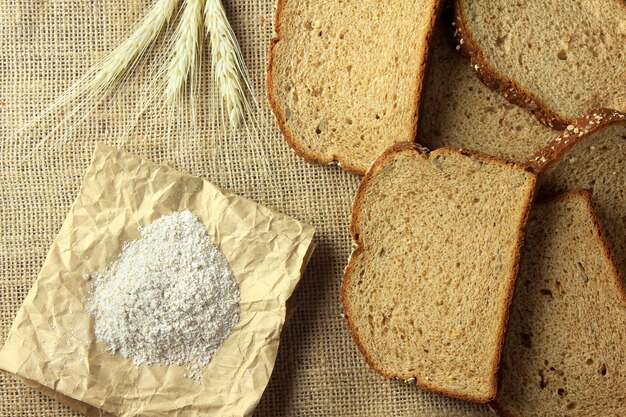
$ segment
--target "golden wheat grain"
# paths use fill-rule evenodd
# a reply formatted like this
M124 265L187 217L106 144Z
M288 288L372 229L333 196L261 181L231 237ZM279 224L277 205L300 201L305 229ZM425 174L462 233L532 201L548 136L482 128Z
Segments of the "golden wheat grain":
M217 85L220 99L219 101L220 107L224 106L231 126L235 128L241 123L250 107L246 94L246 90L251 91L249 78L240 48L235 35L229 23L224 9L220 0L206 0L205 7L205 28L210 39L211 53L211 62L213 82Z
M82 102L87 103L98 102L110 92L115 83L121 79L126 73L134 67L152 44L164 26L171 18L180 0L157 0L153 6L128 38L126 39L88 71L71 87L56 100L51 109L64 105L81 97L85 97Z
M4 138L3 141L16 137L66 106L74 105L46 135L35 148L39 147L72 119L78 118L70 126L65 136L68 136L79 123L88 117L96 106L109 96L116 86L138 63L153 43L158 35L177 9L179 0L157 0L152 7L130 35L111 52L101 59L78 80L40 113L31 119L23 126L8 137Z
M203 0L186 0L185 6L176 33L174 42L172 44L172 53L167 72L167 84L165 90L165 100L166 104L173 104L179 102L182 92L184 92L188 77L193 78L198 61L202 28L202 14Z
M106 93L113 83L121 77L127 70L132 69L139 59L153 42L165 24L170 19L174 12L179 0L158 0L144 18L134 32L103 60L99 66L93 79L89 82L87 87L92 91Z

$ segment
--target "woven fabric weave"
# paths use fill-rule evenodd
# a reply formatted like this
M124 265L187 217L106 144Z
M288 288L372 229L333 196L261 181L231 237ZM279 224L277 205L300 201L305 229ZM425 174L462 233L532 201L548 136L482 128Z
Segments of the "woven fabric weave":
M352 245L348 228L352 200L361 179L335 166L313 166L298 158L285 143L264 98L267 45L273 33L274 6L273 0L224 0L224 4L243 51L260 104L258 135L223 133L212 119L208 87L197 90L197 126L193 130L185 114L172 121L164 111L148 111L132 130L123 148L148 158L206 178L225 189L244 196L315 226L317 247L294 298L295 311L284 332L273 376L255 415L261 416L489 416L488 409L423 392L402 382L380 378L365 363L352 340L340 312L339 285ZM120 93L97 108L62 144L47 142L27 157L59 120L62 113L14 138L6 137L40 111L125 36L151 6L151 0L100 1L68 0L1 0L0 15L0 138L0 200L0 341L4 342L9 328L75 196L97 140L114 145L136 111L149 79L149 65L143 65L120 89ZM0 416L64 417L79 415L8 376L0 373ZM209 79L208 49L203 50L202 80Z

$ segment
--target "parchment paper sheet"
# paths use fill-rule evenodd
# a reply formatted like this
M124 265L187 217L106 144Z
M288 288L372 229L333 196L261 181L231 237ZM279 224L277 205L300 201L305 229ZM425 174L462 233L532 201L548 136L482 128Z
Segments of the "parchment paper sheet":
M211 183L102 144L98 144L79 193L50 250L39 275L18 313L0 355L0 368L43 386L77 401L73 408L92 406L118 416L150 416L249 415L257 404L270 378L286 313L286 303L297 284L313 248L314 228L240 197L225 193ZM215 242L228 260L240 285L241 295L241 321L204 370L202 384L185 378L186 369L178 366L135 366L131 360L109 353L105 343L94 340L92 316L84 309L90 290L81 275L99 270L118 255L123 242L138 238L138 226L146 225L162 215L186 209L192 211L208 229Z

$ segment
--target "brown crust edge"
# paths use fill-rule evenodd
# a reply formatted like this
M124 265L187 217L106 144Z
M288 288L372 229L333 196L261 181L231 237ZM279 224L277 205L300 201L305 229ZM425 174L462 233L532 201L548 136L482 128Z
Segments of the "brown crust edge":
M562 194L545 199L536 204L541 206L560 201L580 197L584 201L585 205L591 216L594 226L598 232L599 242L604 255L609 261L613 272L612 276L615 278L618 290L622 298L622 302L626 305L626 284L617 265L616 259L609 247L604 228L601 224L591 198L591 194L588 190L580 189L576 189ZM531 417L515 414L507 410L496 398L488 404L496 413L499 417Z
M494 400L497 392L497 376L505 340L508 318L508 312L512 302L519 266L519 261L525 235L525 226L530 213L536 189L537 178L535 174L522 165L486 154L478 152L449 147L440 148L432 152L416 143L401 143L391 147L382 154L368 170L359 187L353 205L350 229L353 240L356 246L351 255L344 271L340 292L341 302L350 332L359 350L370 367L385 378L415 379L418 387L428 391L478 403L488 403ZM377 367L361 341L351 317L351 312L348 301L347 290L352 277L352 273L356 260L362 253L362 238L359 232L359 219L363 195L372 177L377 174L388 159L399 152L416 152L428 158L432 155L444 153L456 153L475 157L503 165L511 166L528 173L533 180L531 195L522 215L519 227L520 231L515 249L515 257L517 261L514 265L509 286L504 300L506 307L498 330L499 346L491 365L490 390L485 396L475 396L443 389L429 384L418 375L402 375L391 373Z
M507 101L518 106L528 109L538 121L547 126L557 130L563 130L572 120L559 114L552 110L541 100L532 93L497 71L488 61L474 38L472 37L462 5L462 0L454 0L454 35L457 42L457 49L469 59L472 67L481 81L488 87L501 93Z
M266 93L270 107L276 119L279 128L290 147L301 157L310 163L321 164L331 164L335 162L347 172L359 175L364 175L368 168L352 163L347 159L338 155L333 155L329 157L310 152L299 143L287 125L285 117L273 92L273 71L276 46L282 38L282 17L286 0L277 0L274 25L274 35L270 41L268 52L268 61L266 75ZM422 110L422 103L421 96L425 85L430 59L430 43L437 19L442 9L443 0L433 0L433 10L425 38L423 53L423 59L419 66L421 70L417 75L413 106L415 110L411 130L412 142L416 140L419 122Z
M575 145L590 138L595 133L605 127L615 124L622 123L626 123L626 114L615 110L604 108L598 108L591 110L572 121L557 138L548 143L545 147L534 154L526 164L533 172L540 174L544 172L557 162Z

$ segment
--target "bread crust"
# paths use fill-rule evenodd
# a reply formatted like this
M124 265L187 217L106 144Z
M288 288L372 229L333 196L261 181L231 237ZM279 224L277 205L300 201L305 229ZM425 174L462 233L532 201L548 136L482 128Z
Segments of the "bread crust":
M616 124L626 124L626 114L615 110L603 108L590 110L590 111L578 117L569 124L559 136L533 155L527 164L532 171L540 175L556 163L575 145L590 138L595 133L605 127Z
M266 90L270 107L277 121L278 126L290 147L300 156L309 162L319 164L331 164L335 162L347 172L359 175L364 175L368 168L353 163L348 159L334 154L328 157L318 153L310 152L302 146L287 125L285 116L273 91L274 62L276 54L275 48L282 38L282 20L285 4L288 0L277 0L277 6L274 25L274 36L270 41L268 53L268 64L266 76ZM413 142L416 138L421 110L421 97L425 83L430 60L429 56L430 40L443 4L443 0L435 0L433 10L429 20L423 49L424 60L420 63L421 71L417 73L413 102L413 107L415 111L410 129Z
M559 195L548 198L536 203L538 205L544 205L563 200L575 198L581 198L584 202L592 216L592 220L595 228L599 232L598 236L600 245L604 256L609 259L611 266L612 276L616 278L616 284L622 301L626 306L626 285L617 265L616 259L610 249L603 226L602 226L592 201L591 194L588 190L581 189L577 189ZM499 402L496 397L493 401L488 404L499 417L532 417L513 413L506 409L504 405Z
M349 286L356 260L362 253L363 242L362 237L359 233L359 219L363 196L373 176L380 171L387 160L395 154L403 152L416 152L425 159L444 153L455 153L472 156L483 160L513 167L530 174L532 181L532 194L522 214L520 225L520 235L515 247L515 256L517 261L513 268L511 281L505 298L506 310L509 310L513 297L519 265L519 260L525 235L525 226L529 216L532 203L536 189L536 175L524 166L516 163L478 152L449 147L441 148L431 152L417 143L399 143L386 150L375 162L367 172L358 189L353 206L350 229L353 240L356 246L351 255L345 269L340 291L341 302L350 332L361 353L370 367L385 378L397 378L406 380L414 378L418 387L428 391L478 403L488 403L495 398L497 391L497 375L505 340L508 318L508 314L504 314L498 329L498 346L496 355L491 365L490 390L485 396L471 395L450 391L433 385L418 375L402 375L393 373L377 367L362 342L357 332L349 306L347 290Z
M497 71L488 61L472 35L468 25L467 17L462 5L462 0L454 0L454 35L457 42L457 48L464 56L468 57L474 70L483 83L488 87L501 93L511 103L528 109L542 124L557 130L563 130L572 120L559 114L549 108L544 102L529 91Z

